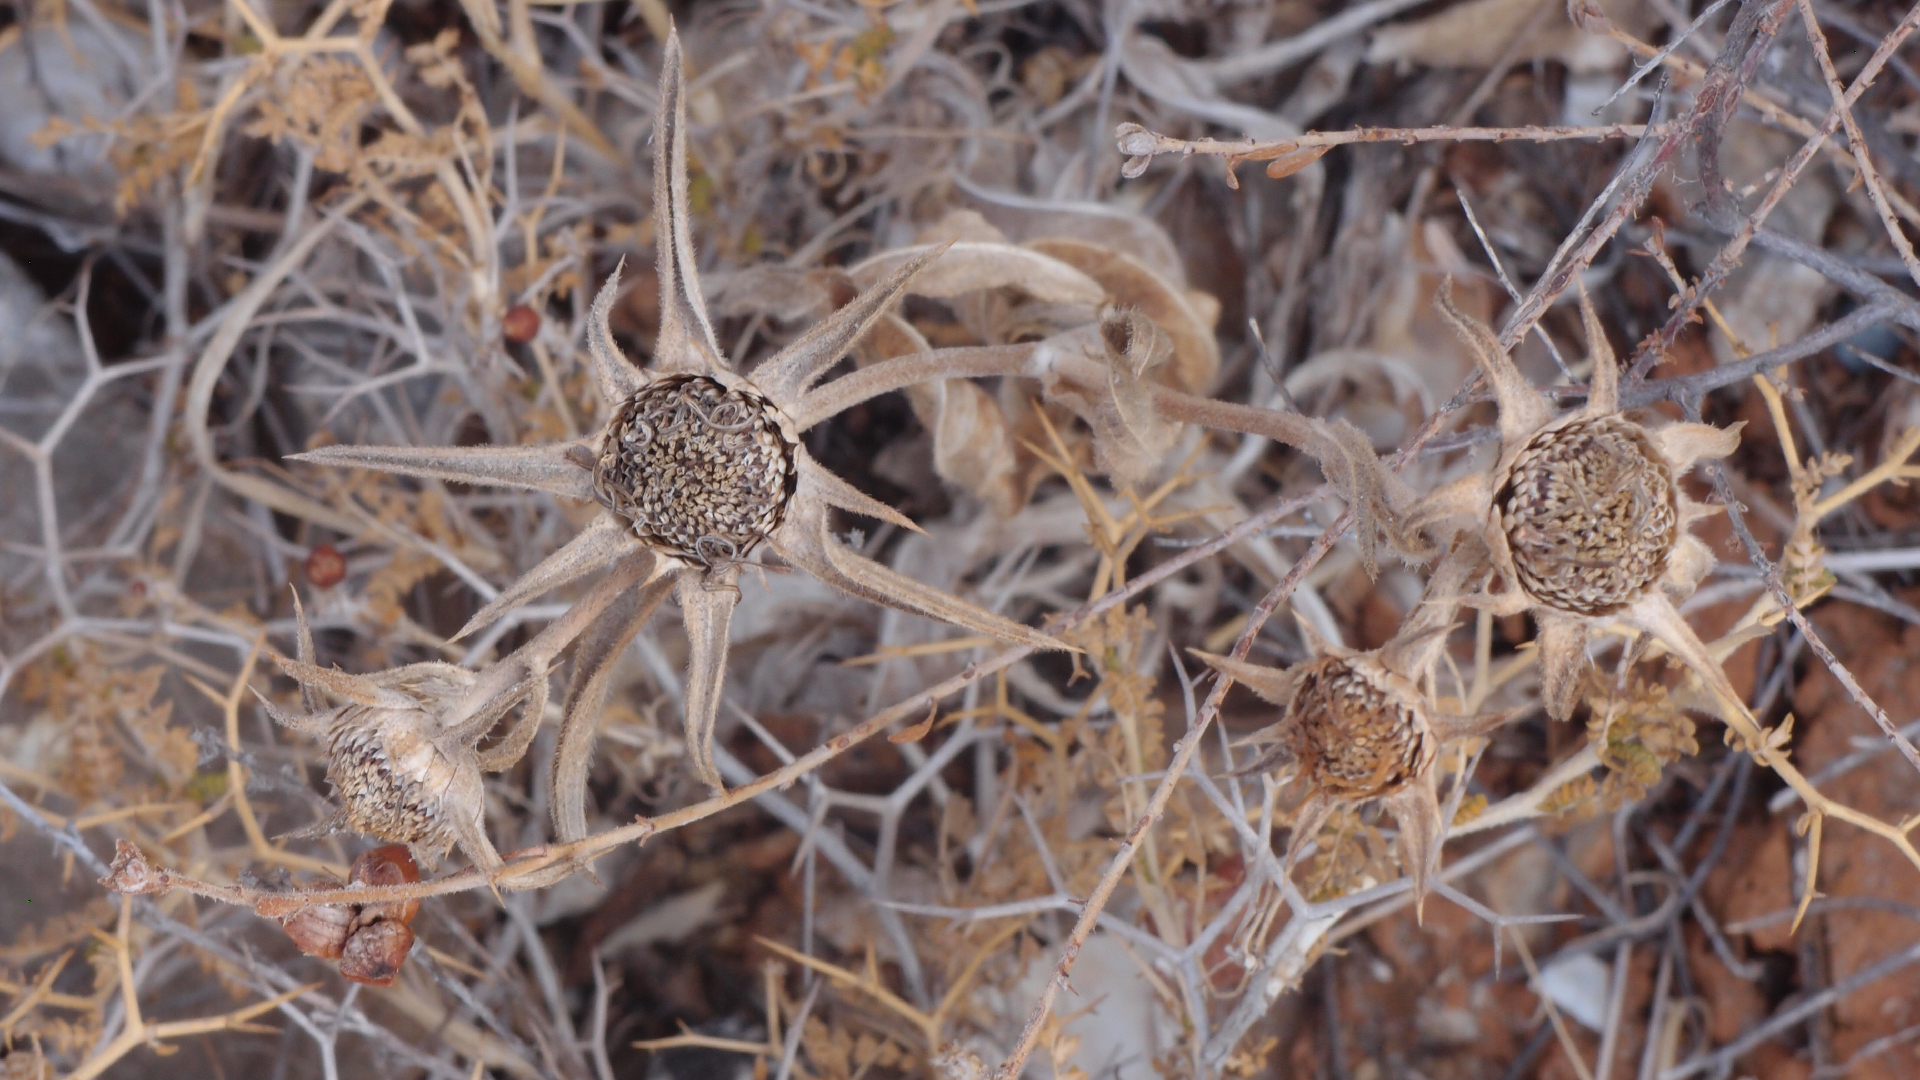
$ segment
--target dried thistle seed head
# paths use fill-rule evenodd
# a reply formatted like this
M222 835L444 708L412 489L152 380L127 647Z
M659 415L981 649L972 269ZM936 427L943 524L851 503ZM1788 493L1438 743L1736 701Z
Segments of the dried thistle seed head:
M1616 414L1579 419L1540 431L1520 452L1494 498L1518 579L1529 595L1546 606L1582 616L1602 616L1623 609L1647 594L1664 576L1678 533L1679 511L1672 472L1639 425Z
M621 405L605 433L592 479L598 500L626 520L639 540L692 563L708 567L739 561L781 525L798 482L794 445L783 434L776 409L767 399L747 389L730 389L717 380L703 375L677 375L659 379L641 388Z
M1387 673L1361 655L1350 658L1327 656L1312 662L1300 678L1286 717L1290 722L1285 741L1310 784L1319 791L1340 799L1361 800L1392 795L1420 776L1432 761L1438 747L1426 718L1387 683Z
M335 786L342 804L340 821L355 831L389 841L411 845L431 863L458 841L466 851L483 839L484 794L477 759L472 749L438 736L438 719L427 709L355 704L340 709L326 736L329 753L328 778ZM476 863L495 858L489 846L484 852L467 851Z

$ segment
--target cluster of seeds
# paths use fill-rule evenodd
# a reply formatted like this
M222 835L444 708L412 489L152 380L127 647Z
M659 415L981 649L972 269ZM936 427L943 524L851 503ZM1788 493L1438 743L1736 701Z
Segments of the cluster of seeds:
M328 778L339 791L346 824L358 832L391 841L419 845L426 850L444 850L452 841L453 829L445 817L445 793L454 781L458 766L420 729L432 720L423 713L411 717L401 710L353 704L343 709L329 738Z
M1549 428L1534 437L1520 454L1496 500L1519 582L1534 599L1559 610L1586 616L1602 616L1625 608L1647 593L1665 572L1676 537L1678 518L1675 484L1667 468L1638 425L1614 414Z
M1420 775L1438 750L1426 719L1360 663L1329 655L1313 662L1300 680L1289 709L1290 724L1285 742L1316 789L1334 797L1361 800L1394 794Z
M390 986L395 982L416 939L409 925L419 911L418 899L360 905L316 905L302 908L278 920L294 944L306 955L338 961L340 973L350 981L377 986ZM393 886L420 881L417 865L404 845L394 844L367 851L352 863L349 885ZM320 887L338 887L338 883L327 878Z
M607 429L592 479L600 502L629 522L637 538L695 564L709 567L739 561L780 525L797 484L794 446L783 436L770 403L751 391L730 389L709 376L681 375L656 380L624 401Z

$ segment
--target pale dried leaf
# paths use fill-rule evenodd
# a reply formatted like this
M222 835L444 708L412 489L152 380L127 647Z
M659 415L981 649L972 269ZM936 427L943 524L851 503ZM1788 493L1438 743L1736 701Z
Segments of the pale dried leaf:
M944 257L916 280L910 291L917 295L948 299L971 293L1016 287L1035 299L1050 303L1097 305L1107 295L1098 282L1064 262L1024 248L1006 244L959 242L948 248ZM856 283L865 289L895 273L900 267L928 253L930 245L892 250L871 257L849 270Z
M1376 30L1364 58L1374 64L1399 62L1444 67L1487 68L1504 56L1513 64L1555 60L1578 72L1611 72L1626 56L1624 48L1610 39L1582 32L1571 23L1563 10L1549 14L1544 25L1510 54L1511 36L1526 25L1541 4L1561 7L1560 0L1471 0L1423 19L1390 25ZM1630 31L1650 25L1641 0L1606 0L1602 4L1614 21Z
M1048 238L1029 242L1028 247L1073 266L1095 280L1119 306L1137 310L1165 333L1172 345L1172 362L1159 372L1158 381L1188 393L1203 394L1210 392L1219 370L1220 356L1212 325L1218 316L1218 302L1204 293L1184 291L1130 256L1089 242L1062 238ZM1199 303L1211 304L1210 310L1202 311Z
M624 523L612 514L603 512L569 542L523 574L478 611L449 641L457 641L536 597L601 569L637 544Z
M550 809L558 840L568 842L587 836L586 808L587 784L593 748L601 722L609 682L626 647L659 606L676 580L698 576L689 571L678 574L659 574L626 590L579 640L575 648L574 666L563 706L563 720L555 751Z
M895 609L945 622L1005 641L1045 650L1070 647L1042 632L987 611L895 571L848 549L831 535L824 509L800 505L770 540L780 557L843 592Z
M865 284L860 295L809 329L753 372L753 383L782 408L794 406L814 381L836 362L845 356L917 277L942 264L949 248L937 245L915 249L910 257L891 262L883 279ZM866 282L857 271L852 276L856 282Z
M665 45L659 87L659 105L655 117L654 224L657 253L657 270L661 292L660 327L654 367L663 372L703 372L728 366L719 349L704 306L689 215L689 183L687 173L686 97L681 46L677 33L670 34Z

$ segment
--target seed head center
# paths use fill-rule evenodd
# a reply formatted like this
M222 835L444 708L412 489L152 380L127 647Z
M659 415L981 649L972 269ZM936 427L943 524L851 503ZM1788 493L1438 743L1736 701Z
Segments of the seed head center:
M1605 416L1553 429L1536 436L1518 458L1496 501L1520 583L1535 600L1555 609L1586 616L1606 615L1630 605L1650 590L1665 572L1668 556L1677 537L1677 496L1671 473L1638 425L1618 416Z
M657 549L709 568L741 559L780 525L797 483L794 446L784 438L771 403L747 390L733 390L706 376L682 375L659 379L638 391L619 407L604 436L592 483L601 502L628 521L636 536Z
M1436 751L1429 727L1423 718L1373 677L1342 658L1329 657L1318 660L1299 685L1290 708L1295 719L1293 751L1309 780L1323 792L1341 798L1363 799L1392 795L1419 774Z
M413 728L425 718L358 704L345 710L331 737L328 776L338 790L349 826L361 833L393 842L420 843L432 848L443 845L450 835L438 795L454 766Z

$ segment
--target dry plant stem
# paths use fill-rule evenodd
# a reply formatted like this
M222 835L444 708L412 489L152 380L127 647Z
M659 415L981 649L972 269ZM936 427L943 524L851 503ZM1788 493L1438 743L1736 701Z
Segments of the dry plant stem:
M1883 227L1914 282L1920 286L1920 261L1889 204L1883 183L1873 166L1867 141L1860 128L1833 65L1827 40L1819 25L1811 0L1798 0L1798 4L1814 54L1833 100L1833 107L1843 121L1858 169L1859 178L1882 221Z
M528 0L508 0L508 36L503 40L497 9L492 0L460 0L483 47L506 67L521 90L558 114L568 129L583 137L594 150L610 163L623 168L628 165L627 159L605 136L598 127L550 78L539 55Z
M1825 142L1841 126L1843 118L1906 39L1920 26L1920 4L1916 4L1887 36L1822 123L1780 171L1774 183L1760 203L1743 217L1733 236L1690 288L1683 292L1672 316L1660 329L1642 342L1628 373L1628 381L1641 380L1654 363L1671 348L1701 302L1717 288L1740 261L1759 228L1784 197Z
M1369 0L1351 6L1293 36L1268 43L1240 54L1214 59L1194 61L1193 65L1214 79L1225 82L1260 77L1312 56L1342 38L1355 34L1420 4L1423 0Z
M1033 654L1032 647L1018 646L1006 650L904 700L768 774L716 797L656 818L641 818L628 825L571 843L544 845L509 853L491 883L506 890L544 887L571 873L580 864L614 848L703 820L798 780L854 746L903 720L919 717L925 710L982 678L1007 668ZM178 889L220 902L252 907L263 914L284 915L314 904L366 904L438 896L487 887L487 877L471 868L440 878L402 885L312 890L292 893L205 882L150 865L130 844L120 852L136 860L102 879L117 891L160 893ZM1055 630L1068 629L1127 601L1198 562L1257 535L1322 497L1323 488L1276 504L1202 544L1187 550L1058 620ZM19 800L2 782L0 795Z
M1087 899L1056 964L1054 977L1049 979L1027 1019L1022 1035L1011 1054L995 1071L996 1080L1011 1080L1018 1076L1037 1043L1057 995L1066 984L1077 955L1090 936L1111 894L1128 872L1148 830L1157 823L1209 726L1214 719L1232 681L1218 678L1189 730L1182 736L1142 815L1136 820ZM1324 532L1252 612L1230 655L1237 660L1244 660L1265 623L1334 544L1352 515L1345 514Z
M361 532L363 522L261 477L232 472L217 461L208 424L212 400L222 372L257 314L285 278L295 270L332 231L334 225L365 204L365 195L349 196L312 227L231 300L218 328L196 361L187 388L182 420L190 446L201 469L218 483L243 498L256 501L276 510L350 536Z
M333 1013L329 1025L335 1032L350 1031L378 1041L386 1051L429 1074L451 1080L459 1080L459 1076L370 1018L347 1002L334 1002L324 994L302 985L276 967L259 964L255 958L235 950L227 941L166 916L155 903L135 901L136 918L153 930L184 941L227 964L286 991L303 990L315 1008ZM34 807L0 782L0 802L94 874L107 875L110 868L88 848L76 829L57 827ZM540 1074L503 1044L486 1036L478 1036L481 1053L476 1055L518 1077L534 1078ZM450 1044L460 1039L459 1024L445 1032ZM293 1006L283 1002L281 1012L288 1012Z
M1742 1057L1766 1041L1840 1001L1860 988L1920 962L1920 945L1915 945L1837 982L1773 1015L1765 1022L1723 1046L1659 1073L1658 1080L1680 1080L1702 1074L1721 1075Z
M296 869L340 875L344 868L305 856L285 851L270 843L263 833L246 792L247 770L240 760L239 711L250 684L265 638L264 632L258 634L228 692L222 694L189 675L187 679L223 711L224 732L228 748L228 787L235 812L241 823L254 857Z
M142 1044L152 1044L158 1049L164 1040L224 1030L274 1034L276 1030L251 1023L252 1019L319 987L317 983L300 986L274 997L223 1015L199 1019L156 1023L143 1019L136 990L129 937L132 897L123 897L116 932L111 937L101 935L114 951L124 1011L121 1032L111 1042L92 1053L66 1080L92 1080Z
M1546 1011L1560 1046L1580 1080L1594 1080L1593 1074L1585 1062L1551 995L1546 992L1540 971L1522 934L1515 927L1512 937L1522 960L1534 993Z
M1706 80L1710 73L1694 61L1672 54L1666 49L1657 49L1609 25L1607 34L1640 57L1657 60L1675 71L1695 80ZM1787 110L1779 104L1753 89L1741 87L1740 102L1754 109L1763 118L1805 138L1812 137L1817 129L1814 124ZM1884 194L1900 216L1911 224L1920 225L1920 209L1909 202L1895 189L1885 189ZM1842 168L1857 174L1860 165L1845 148L1827 147L1827 151Z
M1465 127L1441 126L1417 128L1360 128L1323 132L1308 132L1294 139L1262 143L1251 140L1179 139L1153 133L1136 124L1122 124L1116 133L1121 154L1140 159L1166 154L1219 156L1226 159L1228 183L1237 186L1232 169L1241 163L1274 160L1309 151L1322 152L1341 145L1388 142L1410 144L1429 142L1484 141L1496 142L1517 141L1542 142L1587 139L1638 139L1650 134L1664 135L1670 126L1650 128L1643 124L1620 124L1581 126Z
M1800 603L1790 596L1778 570L1744 524L1744 519L1720 469L1716 468L1713 474L1722 499L1730 505L1730 520L1775 604L1857 704L1869 713L1888 740L1919 771L1920 752L1832 652L1800 610ZM1920 425L1904 433L1876 467L1813 504L1806 512L1808 532L1821 520L1880 484L1920 475L1908 462L1920 448ZM1798 482L1803 476L1793 435L1788 425L1779 393L1765 375L1755 374L1755 384L1765 398L1789 471ZM1745 359L1749 350L1719 316L1711 301L1706 301L1707 310L1736 352ZM1812 897L1810 886L1803 901ZM1817 847L1817 831L1812 841Z

